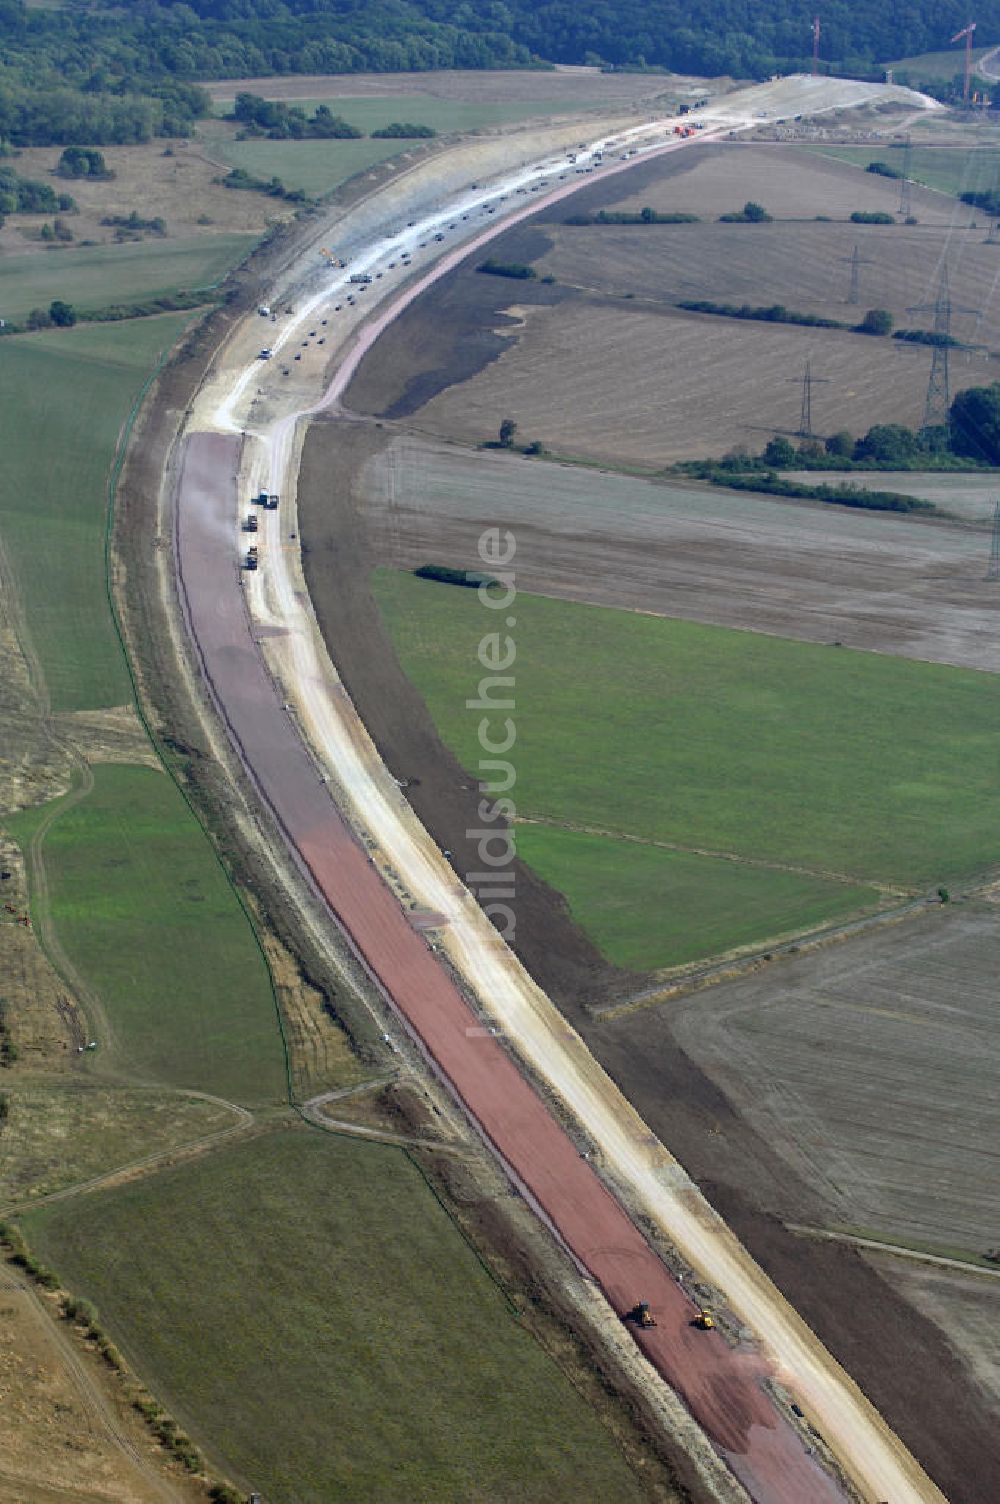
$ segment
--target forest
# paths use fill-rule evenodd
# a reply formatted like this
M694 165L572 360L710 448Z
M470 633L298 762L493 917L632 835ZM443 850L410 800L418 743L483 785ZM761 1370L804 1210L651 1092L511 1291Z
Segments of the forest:
M248 0L144 0L116 10L94 0L65 0L60 8L28 7L23 0L0 0L0 138L15 145L131 142L185 133L209 105L197 82L216 78L298 73L544 67L562 63L759 78L809 65L812 11L798 0L773 0L766 8L744 0L613 0L460 0ZM960 0L912 0L906 5L856 5L847 0L824 0L821 54L825 70L877 77L880 62L944 46L968 18ZM1000 38L1000 0L990 0L977 11L979 39Z

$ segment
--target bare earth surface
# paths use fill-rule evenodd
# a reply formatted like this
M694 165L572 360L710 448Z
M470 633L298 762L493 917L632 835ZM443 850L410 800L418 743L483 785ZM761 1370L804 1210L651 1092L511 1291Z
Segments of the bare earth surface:
M510 527L518 538L519 582L528 591L819 642L841 641L847 646L999 671L1000 594L984 580L989 536L966 526L917 522L898 516L786 501L692 484L655 482L441 444L406 435L394 438L361 474L361 492L368 534L378 561L406 569L433 562L466 569L477 568L477 541L486 526ZM338 452L336 433L324 427L314 442L328 445L331 494Z
M994 1029L995 977L1000 966L1000 913L994 905L970 902L821 951L770 972L671 1001L662 1011L682 1048L706 1071L753 1126L826 1201L829 1223L904 1242L976 1254L996 1244L1000 1214L1000 1106L995 1089L1000 1070L1000 1042ZM639 1019L628 1032L643 1031Z

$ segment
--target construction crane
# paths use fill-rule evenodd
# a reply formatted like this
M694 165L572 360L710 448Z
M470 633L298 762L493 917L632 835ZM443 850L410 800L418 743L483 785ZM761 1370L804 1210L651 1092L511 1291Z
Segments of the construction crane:
M819 15L814 17L812 25L813 44L812 65L812 74L814 77L818 75L819 67L819 46L821 31L821 25Z
M967 106L969 101L972 66L972 41L977 22L970 20L967 25L951 38L952 43L965 39L964 80L963 97L964 102Z
M320 254L326 261L329 266L334 267L343 267L346 263L328 248L320 248Z

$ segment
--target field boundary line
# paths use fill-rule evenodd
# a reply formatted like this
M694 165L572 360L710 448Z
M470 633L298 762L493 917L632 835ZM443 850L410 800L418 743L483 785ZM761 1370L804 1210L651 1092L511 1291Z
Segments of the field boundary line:
M603 1004L588 1004L588 1011L593 1017L611 1020L723 982L735 980L776 956L798 954L853 938L867 929L905 921L941 904L930 897L919 897L890 909L882 909L830 927L805 931L768 945L758 945L711 962L707 965L700 963L635 994Z
M786 1223L786 1227L789 1231L814 1240L840 1243L861 1249L880 1253L995 1280L1000 1280L1000 1268L989 1268L977 1263L946 1255L940 1255L873 1237L820 1228L802 1224Z
M813 868L750 856L735 852L703 848L663 839L646 837L612 829L559 819L545 814L519 814L515 824L536 825L633 843L727 862L822 879L850 886L867 887L900 898L918 896L919 890L877 878L870 878L818 868Z

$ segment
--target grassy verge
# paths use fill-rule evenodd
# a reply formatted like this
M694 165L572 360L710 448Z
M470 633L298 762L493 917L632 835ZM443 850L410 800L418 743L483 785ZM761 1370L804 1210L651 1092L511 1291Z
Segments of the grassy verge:
M20 322L33 307L48 307L51 301L59 298L85 311L102 308L110 302L122 303L139 302L177 292L214 285L249 252L255 241L251 235L221 234L205 236L92 247L81 246L57 252L6 255L0 261L0 313L10 321Z
M175 786L166 776L145 768L116 765L95 768L93 792L60 815L46 835L43 851L53 925L70 960L101 996L113 1031L115 1049L138 1079L205 1090L243 1101L269 1100L284 1096L284 1062L267 971L216 857ZM6 822L15 840L26 844L38 818L34 811Z
M37 1209L24 1219L30 1242L76 1292L96 1302L104 1325L182 1424L238 1478L273 1499L319 1504L338 1497L378 1501L576 1501L582 1484L588 1497L614 1501L638 1497L632 1476L590 1409L512 1316L506 1302L402 1153L300 1132L285 1132L222 1150L205 1160L76 1204Z
M918 885L980 869L995 861L1000 835L996 772L1000 709L993 675L523 595L516 601L516 801L521 814L715 851ZM375 577L376 593L404 667L426 699L444 739L469 770L479 766L479 712L465 708L484 674L476 658L480 641L499 624L472 593L382 570Z
M769 940L871 907L880 897L873 889L594 835L534 825L520 825L517 831L517 852L551 886L566 895L573 917L614 964L641 971L679 965L735 948Z
M107 476L121 424L161 350L170 348L190 316L178 314L112 326L87 326L35 336L15 336L3 342L0 364L0 421L5 467L4 485L0 494L0 533L11 559L34 647L40 657L54 710L91 709L121 704L131 697L122 653L111 623L104 581L104 543Z

